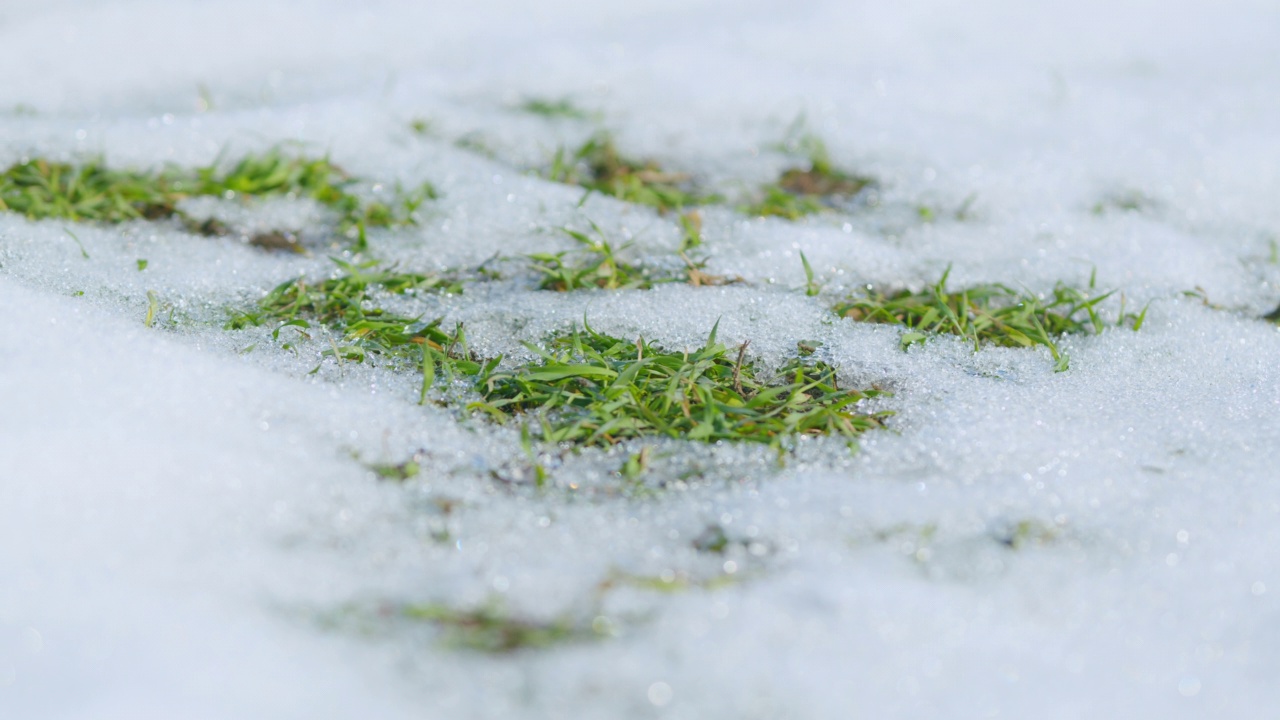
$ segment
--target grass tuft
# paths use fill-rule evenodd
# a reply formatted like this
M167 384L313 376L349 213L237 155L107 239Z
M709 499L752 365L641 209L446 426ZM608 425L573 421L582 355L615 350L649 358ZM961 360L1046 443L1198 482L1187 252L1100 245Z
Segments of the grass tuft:
M453 278L397 271L394 267L381 267L374 263L353 264L334 259L344 273L339 276L312 283L301 277L276 286L253 310L234 313L226 325L229 330L278 322L272 336L277 340L284 327L296 327L303 333L314 325L326 327L340 334L344 344L323 352L340 360L363 361L369 353L412 362L421 367L424 374L423 401L439 370L448 380L455 375L478 375L483 367L472 359L466 347L465 333L459 324L452 333L442 330L440 318L433 321L391 313L375 305L375 295L379 293L406 294L425 292L461 293L461 284Z
M650 289L654 282L643 268L618 259L617 253L628 246L624 245L615 249L598 226L593 222L592 227L598 237L594 238L585 233L567 228L562 228L563 232L581 245L581 249L554 253L536 253L528 256L533 263L532 268L542 275L539 289L563 292L593 287L612 290L627 289Z
M689 186L689 178L687 174L666 172L653 160L640 161L622 156L611 135L600 133L590 138L571 154L563 148L558 149L546 177L554 181L580 186L592 191L615 197L621 200L651 206L662 212L674 211L713 200L697 195Z
M794 194L785 190L779 185L774 184L762 187L762 195L754 202L740 208L743 213L758 217L779 217L790 220L796 220L805 216L822 212L826 207L815 198Z
M566 227L560 229L581 245L575 250L552 253L535 253L527 256L532 263L532 268L542 275L538 289L564 292L592 288L612 290L651 289L660 283L686 282L694 287L717 286L742 282L742 278L710 274L705 270L708 260L694 251L701 246L700 219L696 213L687 213L681 217L683 231L682 244L677 254L684 267L673 272L669 267L655 273L645 266L624 261L617 254L629 247L630 243L614 248L597 224L590 222L596 237Z
M495 372L480 382L484 401L471 404L503 421L521 414L549 442L603 447L628 439L661 436L711 442L724 440L766 443L776 446L797 435L834 435L852 438L869 429L880 427L886 413L859 413L857 402L880 394L874 390L839 389L834 369L825 363L789 362L776 373L767 373L744 361L746 344L735 352L716 342L714 328L705 345L692 353L665 351L640 339L630 342L587 329L551 339L548 352L529 345L542 359L515 370Z
M1019 292L1001 284L981 284L957 291L946 290L949 267L936 284L922 291L902 290L891 293L870 289L835 306L838 315L859 321L902 325L907 328L900 339L904 348L940 333L957 335L972 343L975 351L984 344L1012 347L1044 346L1050 350L1057 372L1068 369L1069 360L1054 340L1064 334L1100 333L1106 325L1096 308L1111 292L1093 296L1088 292L1059 283L1046 300L1028 292ZM1140 316L1122 313L1121 322L1132 321L1135 329L1140 329L1145 309Z
M1161 207L1161 202L1136 189L1129 189L1105 195L1092 206L1091 211L1094 215L1101 216L1113 212L1133 212L1140 213L1158 211Z
M584 625L564 617L544 621L515 617L494 604L468 609L459 609L440 603L403 606L401 613L406 619L429 622L442 629L444 645L452 647L494 654L507 654L528 649L542 649L563 644L598 639L608 635L608 623L601 622Z
M417 476L421 470L421 457L418 453L411 458L401 463L367 463L364 465L380 479L395 482L405 482Z
M0 174L0 210L21 214L32 220L50 218L115 223L138 219L168 218L174 214L176 201L184 195L173 187L174 180L165 175L138 171L109 169L99 160L92 160L80 166L37 159L13 165Z
M528 98L518 106L520 111L550 119L563 119L584 121L592 119L593 114L578 106L569 97L557 98L559 99L539 98Z
M170 166L160 170L109 169L99 157L78 165L36 159L18 163L0 173L0 211L16 212L34 220L50 218L103 223L182 218L191 230L213 235L225 234L220 223L198 223L183 216L176 206L183 199L199 196L213 196L227 199L281 196L312 199L337 213L339 232L352 237L362 227L395 227L417 223L417 211L425 201L439 196L429 182L409 190L396 186L389 201L363 199L351 190L357 181L327 159L292 156L277 147L263 153L246 155L225 171L216 163L190 170Z
M808 157L808 168L794 167L783 171L776 182L763 187L760 195L754 202L742 207L741 211L750 215L764 217L773 216L793 220L825 210L828 206L821 201L826 198L855 196L875 183L870 177L847 173L835 167L824 142L814 134L806 133L786 145L783 149L794 149Z

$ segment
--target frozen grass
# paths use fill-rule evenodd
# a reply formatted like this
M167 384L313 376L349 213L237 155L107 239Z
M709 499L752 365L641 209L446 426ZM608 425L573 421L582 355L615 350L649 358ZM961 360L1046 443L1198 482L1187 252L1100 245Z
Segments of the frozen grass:
M793 167L783 171L776 182L764 186L756 200L739 208L746 214L764 217L778 217L793 220L828 209L823 199L849 198L874 185L873 178L844 172L834 166L825 142L813 133L802 133L795 139L783 144L783 149L800 153L808 159L807 167Z
M468 609L454 608L442 603L407 605L399 611L408 620L432 623L443 631L441 640L446 646L489 653L505 654L523 650L541 650L568 643L598 639L608 634L604 625L581 625L570 619L560 619L541 621L516 617L496 606L491 605Z
M1059 348L1056 338L1066 334L1101 333L1106 325L1097 307L1113 293L1096 294L1058 283L1047 299L997 283L977 285L954 291L947 290L948 269L935 284L922 291L903 290L888 292L868 289L835 306L837 315L862 322L897 324L907 328L900 341L904 349L915 343L924 342L932 334L944 333L958 336L971 343L975 352L984 344L1012 347L1043 346L1051 352L1057 372L1068 369L1069 359ZM1121 312L1117 325L1128 323L1135 331L1141 328L1147 313L1145 308L1137 314Z
M529 256L533 269L541 275L539 289L564 292L591 287L611 290L651 288L655 281L645 269L619 259L616 253L626 249L626 245L615 249L598 226L593 223L592 228L595 232L595 237L572 229L564 228L566 234L581 245L580 250L551 253L536 253Z
M181 201L191 197L244 198L286 197L311 199L337 213L339 233L362 236L365 227L389 228L412 224L422 203L439 195L429 182L407 191L397 185L392 202L365 201L351 191L357 181L327 159L288 155L278 147L262 153L246 155L225 170L217 163L187 171L173 166L153 171L111 169L100 158L76 165L35 158L14 164L0 174L0 211L16 212L32 220L62 219L80 222L118 223L133 220L151 220L185 217L178 207ZM299 250L298 244L280 232L256 236L253 243L268 249ZM227 235L227 228L216 220L187 221L189 228L205 235Z
M592 288L608 290L649 289L660 283L686 282L696 287L722 285L740 282L741 278L713 274L706 271L707 260L696 251L701 245L698 215L686 214L680 217L683 231L680 248L676 254L680 262L675 268L669 263L662 267L651 267L626 261L619 256L630 247L629 243L615 248L599 226L591 221L592 235L565 227L562 231L580 245L578 249L550 253L533 253L528 256L532 269L540 275L539 289L563 292Z
M655 160L636 160L623 155L609 133L598 133L574 150L558 149L546 176L553 181L575 185L629 202L650 206L664 213L711 201L711 197L698 194L691 187L688 174L665 171Z
M539 363L512 371L499 371L482 380L485 402L472 405L504 421L513 415L533 415L524 422L539 430L544 442L607 446L624 440L657 436L711 442L754 442L779 446L799 435L833 435L852 439L867 430L879 427L887 413L862 413L856 408L859 401L879 395L875 390L839 389L834 369L824 363L793 360L774 373L765 373L745 361L746 343L735 353L717 342L714 327L703 347L693 352L669 352L637 338L633 343L587 329L551 340L548 351L532 348L543 356Z
M520 104L519 109L523 112L549 119L563 119L583 121L592 119L594 114L580 107L569 97L555 99L543 98L528 98Z
M314 282L303 278L290 280L276 287L251 310L235 312L227 323L228 330L273 323L272 339L279 339L282 329L293 327L303 332L317 324L336 332L342 341L321 354L362 363L370 353L398 360L417 360L423 369L422 399L433 382L435 365L442 364L448 376L456 372L473 375L481 368L467 358L465 337L460 327L450 333L440 329L441 320L425 321L421 318L399 315L379 307L375 293L409 295L424 292L459 293L462 287L457 280L446 277L397 271L392 267L381 267L374 261L355 264L334 259L341 272L338 276Z

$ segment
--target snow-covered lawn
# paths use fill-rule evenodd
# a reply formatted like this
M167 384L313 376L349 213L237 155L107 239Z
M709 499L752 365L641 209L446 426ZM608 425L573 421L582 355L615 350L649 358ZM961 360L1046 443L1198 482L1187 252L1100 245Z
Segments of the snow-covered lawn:
M461 323L477 356L519 362L552 334L577 325L674 349L700 347L717 321L720 340L763 367L778 367L804 341L851 386L887 389L888 428L861 435L856 453L836 438L801 442L794 450L668 440L559 452L460 408L419 400L421 375L389 362L338 360L323 330L225 329L225 320L289 278L328 276L352 248L329 237L306 254L266 252L237 238L194 235L174 220L103 225L0 214L0 718L687 718L1271 718L1280 711L1280 333L1265 317L1280 305L1280 6L1264 2L495 2L63 1L0 4L0 171L31 157L132 168L193 167L275 148L333 159L369 197L429 181L439 190L412 227L370 230L365 255L421 273L473 268L495 257L500 279L470 277L461 294L387 298L397 312ZM603 127L629 155L654 159L730 199L702 210L705 270L743 283L550 293L523 258L575 247L561 228L599 226L631 262L679 268L680 218L540 178L558 147L574 148ZM1058 373L1046 348L973 348L945 335L901 349L899 328L836 318L830 307L865 285L924 288L951 266L952 287L994 282L1045 294L1058 283L1116 291L1103 305L1108 329L1061 340L1071 368ZM734 205L796 161L780 144L801 127L824 140L836 165L877 180L855 204L798 220L750 218ZM282 198L252 204L204 197L183 207L253 231L283 228L320 238L331 219L312 201ZM487 621L532 646L499 653L463 647ZM558 119L520 110L526 100L567 98L587 117ZM421 470L405 482L380 478L370 467L415 461ZM1115 326L1122 294L1128 311L1149 307L1140 331ZM647 467L636 480L619 471L646 445ZM821 291L807 295L802 251Z

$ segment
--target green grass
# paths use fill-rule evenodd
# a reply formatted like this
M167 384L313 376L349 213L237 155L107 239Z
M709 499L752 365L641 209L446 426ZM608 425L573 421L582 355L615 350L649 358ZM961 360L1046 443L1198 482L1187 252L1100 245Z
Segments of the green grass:
M165 174L107 168L100 160L92 160L80 166L37 159L13 165L0 174L0 210L21 214L33 220L46 218L114 223L138 219L152 219L170 217L175 213L175 202L184 195L173 187L174 180Z
M982 284L955 291L946 289L949 268L936 284L922 291L899 290L891 293L870 289L834 306L838 315L859 321L902 325L907 328L900 339L904 348L927 339L931 334L954 334L972 343L975 351L984 344L1011 347L1044 346L1050 351L1059 372L1068 369L1069 359L1058 346L1056 338L1069 334L1100 333L1106 325L1096 307L1113 293L1095 294L1059 283L1046 300L1025 291L1019 292L1001 284ZM1139 330L1146 314L1145 308L1140 314L1121 313L1120 323L1128 322Z
M763 186L761 191L762 195L755 201L741 207L740 211L751 216L762 217L778 217L790 220L796 220L808 215L819 213L827 208L815 198L794 194L775 184Z
M714 328L703 347L690 353L666 351L640 339L633 342L598 333L589 328L551 339L547 351L529 345L542 359L517 369L495 372L479 381L484 400L470 405L504 421L520 416L549 442L602 447L628 439L661 436L709 442L736 441L765 443L776 446L798 435L835 435L852 439L864 431L881 426L885 413L862 413L855 407L860 400L878 395L876 390L839 389L834 367L794 359L775 373L764 372L745 361L745 343L736 354L717 342Z
M442 629L442 642L449 647L495 654L508 654L523 650L541 649L564 644L599 639L609 634L608 623L581 624L565 617L548 620L538 620L516 617L493 604L474 608L460 609L440 603L403 606L399 613L408 620L428 622Z
M401 463L367 463L364 465L380 479L397 482L405 482L415 477L419 474L421 467L417 456Z
M550 119L563 119L584 121L592 118L593 114L579 107L568 97L555 99L543 98L528 98L519 105L519 110L526 113Z
M409 128L412 133L418 136L423 137L430 135L433 131L433 121L424 117L414 117L409 123Z
M710 201L714 198L699 196L689 186L689 178L685 174L665 172L655 161L631 159L621 154L613 138L605 132L594 136L571 153L562 148L558 149L546 177L554 181L575 185L629 202L651 206L664 213Z
M301 277L278 285L251 310L235 312L227 324L228 330L275 323L273 335L277 340L283 328L294 327L303 332L317 324L341 334L343 344L324 352L341 361L363 361L371 353L394 359L411 361L423 371L422 402L440 370L446 377L480 374L482 366L471 358L461 325L451 333L440 328L440 319L430 321L389 312L378 306L376 300L379 293L402 294L425 292L461 293L461 284L454 278L405 272L371 263L353 264L334 259L343 273L335 277L313 282Z
M870 177L848 173L835 167L824 142L816 135L805 133L783 145L782 149L804 155L808 162L808 167L793 167L783 171L776 182L764 186L755 200L739 209L746 214L762 217L772 216L792 220L824 211L828 207L822 200L826 198L856 195L875 183Z
M920 204L916 206L916 215L922 223L933 223L943 219L952 219L963 222L973 218L973 206L978 197L977 193L970 193L954 210L938 205Z
M99 157L77 165L38 159L12 165L0 174L0 211L16 212L30 219L61 219L83 222L117 223L135 220L154 220L181 217L193 231L218 235L221 223L197 223L184 217L176 207L183 198L212 195L226 199L282 196L314 200L337 213L339 231L352 237L365 227L395 227L416 223L420 205L439 196L429 182L410 190L395 186L388 200L365 200L352 191L358 181L327 159L289 155L277 147L265 152L247 155L224 170L219 162L189 170L171 166L158 170L110 169Z
M1114 212L1148 212L1158 210L1161 205L1158 201L1142 192L1134 189L1130 189L1102 196L1091 208L1092 213L1099 216Z
M612 290L627 289L650 289L654 282L643 268L618 259L617 252L625 249L627 244L615 249L598 226L592 223L596 238L570 228L562 228L563 232L582 246L578 250L553 253L537 253L529 255L534 270L541 274L539 289L564 292L593 287Z
M696 287L722 285L741 282L741 278L714 275L705 271L707 260L696 256L694 249L701 245L700 221L690 220L690 213L681 217L684 230L681 249L676 253L685 267L677 271L664 270L656 273L645 266L626 262L617 255L630 246L627 244L614 248L598 225L590 223L596 237L568 228L560 229L581 246L575 250L553 253L536 253L528 255L532 269L541 275L538 289L564 292L592 288L612 290L647 289L663 283L686 282Z

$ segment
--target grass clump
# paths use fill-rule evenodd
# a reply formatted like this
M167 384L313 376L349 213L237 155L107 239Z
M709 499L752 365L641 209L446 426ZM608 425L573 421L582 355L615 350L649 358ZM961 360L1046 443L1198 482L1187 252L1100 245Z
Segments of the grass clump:
M1091 211L1094 215L1101 216L1113 212L1135 212L1139 213L1157 211L1161 206L1160 202L1139 190L1133 189L1128 189L1105 195L1092 206Z
M170 166L160 170L111 169L99 157L78 165L36 159L18 163L0 173L0 210L20 213L33 220L48 218L108 223L181 217L193 231L214 235L226 234L218 221L195 222L177 210L180 200L204 195L229 199L279 196L310 199L336 212L339 231L350 236L365 227L393 227L415 223L417 211L425 201L439 196L429 182L410 190L396 186L389 201L363 199L352 191L357 181L328 159L288 155L278 147L262 153L246 155L228 169L221 169L219 162L190 170Z
M593 238L585 233L567 228L561 228L564 233L581 245L579 250L554 253L537 253L529 255L533 269L542 275L538 289L564 292L593 287L612 290L625 289L647 289L652 287L653 281L645 270L618 258L617 253L625 249L627 244L615 249L598 226L592 223L592 227L599 238Z
M546 177L554 181L575 185L629 202L652 206L660 212L676 211L710 200L694 193L689 187L689 175L666 172L654 160L639 161L623 156L610 135L601 133L592 137L570 154L564 148L558 149Z
M406 619L430 622L443 630L443 643L451 647L496 654L506 654L529 649L542 649L563 644L597 639L608 635L608 624L603 622L584 625L567 618L560 618L544 621L515 617L494 604L468 609L459 609L440 603L403 606L401 613Z
M779 217L790 220L796 220L805 216L822 212L826 207L815 198L792 193L775 184L765 186L759 199L741 208L742 212L757 217Z
M668 269L656 273L643 266L626 262L618 254L629 247L630 243L614 248L598 225L591 223L596 238L566 227L560 229L581 246L575 250L553 253L537 253L528 255L534 270L541 274L539 289L563 292L592 288L612 290L649 289L661 283L686 282L696 287L722 285L741 282L741 278L715 275L705 271L707 260L693 251L701 245L700 220L694 212L681 216L683 232L682 243L677 253L684 267L674 272Z
M542 360L513 370L496 372L483 379L480 388L485 400L472 405L503 421L520 414L535 416L528 422L540 427L544 441L602 447L628 439L658 436L713 442L722 440L765 443L776 446L797 435L834 435L852 438L866 430L881 426L885 413L861 413L855 407L861 399L877 396L876 390L839 389L834 369L830 365L792 360L776 373L764 372L745 362L746 343L735 354L717 341L714 327L705 345L692 353L665 351L641 339L631 342L586 329L554 338L547 352L528 345Z
M423 374L422 401L434 381L438 369L447 376L480 374L482 366L473 360L466 346L465 334L460 324L451 334L440 327L441 319L430 321L389 312L377 306L374 298L378 293L405 294L424 292L461 292L461 284L455 279L424 274L401 272L392 267L381 267L374 263L353 264L334 259L344 273L315 283L299 277L276 286L253 310L235 313L227 324L228 330L279 322L273 333L275 339L285 327L295 327L304 332L317 324L341 334L344 344L323 352L340 360L363 361L369 353L420 363Z
M416 455L410 459L400 463L368 463L364 465L381 480L397 482L405 482L417 476L421 472L420 456Z
M80 166L39 159L14 164L0 174L0 210L21 214L32 220L49 218L116 223L139 219L153 219L171 217L175 212L176 200L184 196L173 187L174 180L162 174L109 169L99 160L92 160Z
M541 98L527 98L519 106L519 110L526 113L550 119L561 119L585 121L592 118L592 113L580 108L569 97L557 98L559 99Z
M793 147L808 158L808 168L793 167L783 171L776 182L762 187L760 198L740 209L745 213L760 217L774 216L793 220L825 210L827 206L822 200L826 198L854 196L875 183L870 177L847 173L835 167L824 142L814 134L806 133L784 147Z
M891 293L870 289L863 294L836 305L834 309L838 315L859 321L902 325L907 328L900 339L904 348L940 333L957 335L972 343L975 351L984 344L1011 347L1044 346L1051 352L1057 372L1068 369L1069 359L1059 348L1055 339L1064 335L1103 331L1106 324L1096 308L1111 292L1091 297L1089 292L1058 283L1047 300L997 283L977 285L957 291L946 290L949 267L936 284L922 291L901 290ZM1140 315L1122 314L1121 322L1129 321L1138 330L1145 316L1145 308Z

